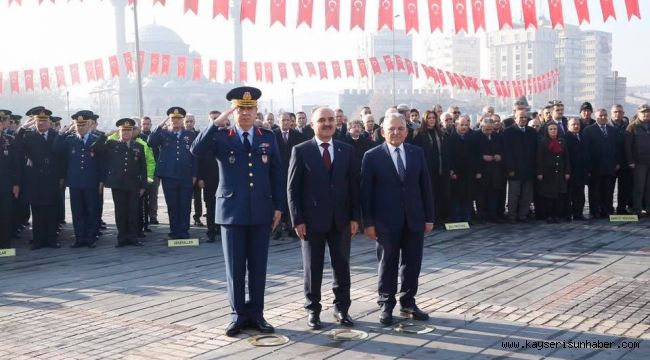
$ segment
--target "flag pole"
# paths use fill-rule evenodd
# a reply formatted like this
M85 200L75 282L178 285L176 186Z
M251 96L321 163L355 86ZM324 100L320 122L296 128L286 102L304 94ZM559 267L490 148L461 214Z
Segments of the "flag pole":
M135 50L136 66L135 73L136 71L137 89L137 114L140 119L143 117L143 100L142 85L141 64L141 60L139 56L140 50L139 31L137 9L138 0L133 0L134 28L135 26Z

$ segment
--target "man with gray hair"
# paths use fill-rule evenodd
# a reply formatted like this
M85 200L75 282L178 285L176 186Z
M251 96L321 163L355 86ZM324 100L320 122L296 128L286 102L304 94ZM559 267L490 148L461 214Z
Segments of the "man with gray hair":
M376 241L379 268L378 303L381 308L380 322L384 325L390 325L394 322L392 314L396 301L398 274L401 279L400 296L401 314L417 320L428 320L429 315L418 308L415 300L421 266L423 247L423 235L432 231L434 218L433 201L430 179L422 149L417 146L404 143L408 132L403 115L390 113L384 119L381 130L386 142L366 152L362 162L361 187L362 210L365 236Z

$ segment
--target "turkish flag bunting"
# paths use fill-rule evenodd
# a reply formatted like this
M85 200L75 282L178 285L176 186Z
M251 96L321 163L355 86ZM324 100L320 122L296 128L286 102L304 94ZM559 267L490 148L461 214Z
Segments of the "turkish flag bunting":
M419 78L420 76L418 65L418 63L414 61L413 62L413 67L415 74L416 78Z
M8 5L10 6L12 3L13 2L17 3L20 7L21 3L22 0L9 0Z
M404 6L405 28L405 32L408 34L412 30L419 31L418 11L417 0L404 0L403 4Z
M519 88L518 81L515 81L514 85L514 94L517 98L521 96L522 96L520 86Z
M57 66L55 67L55 71L57 82L57 87L66 86L66 84L64 68L63 66Z
M139 67L139 71L142 73L144 68L145 56L145 52L143 51L139 51L138 56Z
M497 0L496 3L497 16L499 25L499 29L503 29L505 25L509 25L511 29L513 27L512 16L511 11L510 0Z
M333 73L333 77L334 79L341 78L341 70L339 61L332 61L331 64Z
M363 77L367 77L368 75L367 67L366 63L364 59L358 59L357 62L359 69L360 75Z
M186 57L182 56L178 56L177 59L177 77L180 79L184 79L186 76Z
M242 22L246 19L249 19L253 24L255 23L256 11L256 4L257 0L242 0L241 3L240 22Z
M379 63L376 57L371 57L369 58L371 66L374 74L378 74L381 73L381 68Z
M294 74L294 77L298 78L303 76L302 70L299 62L293 62L292 65L293 70Z
M511 97L512 91L511 93L512 88L512 84L511 81L504 81L505 85L505 94L507 97Z
M71 81L72 85L81 83L80 82L80 77L79 68L78 64L71 64L70 67Z
M408 74L412 75L414 71L412 61L408 59L404 59L405 64L406 66L406 70Z
M161 74L164 75L169 75L170 64L171 62L171 58L169 54L163 54L161 58Z
M308 70L308 76L311 77L315 77L316 75L316 70L314 65L313 62L306 62L307 72Z
M434 82L438 84L442 84L441 80L440 75L436 69L430 66L424 65L425 64L422 65L426 73L427 77L428 78L432 78Z
M464 89L465 87L464 81L463 80L460 75L456 73L452 73L452 76L455 78L457 86L461 89Z
M450 83L452 87L458 87L455 77L448 71L446 71L447 78L450 80Z
M485 0L471 0L472 8L472 14L474 27L474 31L477 32L481 27L485 31L486 27L485 26Z
M313 5L313 0L301 0L299 3L297 23L297 27L304 23L309 27L313 26L312 25Z
M24 78L25 90L28 91L34 91L33 70L29 69L30 70L24 70Z
M394 67L391 55L384 55L383 58L386 68L387 72L389 72L394 71Z
M395 60L397 71L405 71L405 67L401 57L399 55L395 55Z
M165 4L165 0L154 0L154 6L157 3L159 3L164 6ZM129 5L132 5L134 0L130 0L128 1ZM54 2L54 0L51 1Z
M191 11L195 13L196 14L198 14L198 0L184 0L184 13L186 13L189 11Z
M473 86L470 77L463 75L459 75L459 76L462 80L462 81L467 89L473 89Z
M442 0L428 0L430 27L431 32L433 32L437 29L443 32L443 21L442 4Z
M486 96L493 96L493 93L490 87L490 82L492 81L485 79L483 79L481 80L485 91Z
M104 80L104 76L103 63L102 59L96 59L95 61L94 59L95 75L96 79L99 80Z
M39 70L40 74L40 78L41 88L44 89L50 89L49 71L48 68L42 68Z
M270 23L271 27L275 22L279 22L281 25L286 26L286 0L270 0L270 12L271 18Z
M351 31L356 25L363 31L365 27L365 20L366 0L351 0L351 18L350 27Z
M198 57L193 59L192 79L196 81L196 80L200 80L202 76L202 62L200 57Z
M263 81L262 76L263 78L262 67L262 63L260 62L255 62L254 64L255 78L256 82L261 82Z
M378 21L378 30L381 30L385 25L389 30L393 30L393 21L394 17L393 12L393 0L379 0Z
M578 22L580 26L584 20L585 21L590 24L590 18L588 6L588 1L586 0L574 0L575 5L578 18Z
M218 65L217 64L217 60L216 60L212 59L214 60L209 60L209 80L213 81L217 81L217 69ZM241 76L241 69L240 71L240 78Z
M467 17L466 4L466 0L453 0L454 19L455 25L455 32L458 33L463 30L468 33Z
M87 81L94 81L96 80L95 73L94 65L93 61L87 61L83 64L85 64L86 73L87 77Z
M327 79L328 77L327 71L326 64L324 61L320 61L319 63L318 61L318 67L319 71L320 79Z
M329 29L329 27L333 27L337 32L339 29L339 24L340 4L340 0L325 0L325 30Z
M497 98L498 97L503 97L503 93L502 91L498 80L495 80L493 81L494 85Z
M627 13L628 15L628 20L631 20L632 17L635 16L639 19L641 19L641 17L639 5L639 0L625 0Z
M111 74L111 77L119 77L119 66L118 59L116 55L113 55L109 57L109 66Z
M127 73L133 73L134 71L132 56L131 52L126 52L124 53L123 54L124 61L125 63L125 67L127 71Z
M233 80L233 65L232 61L225 61L225 67L224 82L232 82Z
M287 79L288 78L288 74L287 67L286 63L282 62L281 62L277 64L280 77L280 80L283 81Z
M247 62L243 61L240 61L239 64L239 81L243 83L248 81L248 71Z
M440 69L434 69L434 71L436 71L439 76L440 83L444 86L447 86L447 82L446 80L445 73Z
M354 77L354 73L352 60L346 60L345 59L344 64L346 71L346 76L347 78Z
M229 14L229 0L213 0L213 18L215 18L219 15L222 15L227 21Z
M430 69L427 65L423 64L421 64L422 67L426 77L428 79L433 77L432 73ZM440 82L438 81L436 81L436 82ZM435 82L435 78L434 80Z
M10 88L12 93L18 93L19 91L19 82L18 78L19 76L19 72L17 71L11 71L10 73L9 71L10 83Z
M538 27L537 21L536 8L535 0L522 0L522 7L524 23L524 28L527 30L529 26L533 26L534 28Z
M155 75L159 73L160 61L160 54L158 53L151 53L150 56L149 75Z
M273 83L273 72L272 63L270 62L266 62L265 61L264 66L265 79L267 83Z
M603 21L605 22L609 19L610 15L615 21L616 18L615 11L613 3L613 0L600 0L602 11L603 17Z
M552 26L553 29L558 25L564 27L564 20L563 13L562 4L561 0L548 0L549 10Z

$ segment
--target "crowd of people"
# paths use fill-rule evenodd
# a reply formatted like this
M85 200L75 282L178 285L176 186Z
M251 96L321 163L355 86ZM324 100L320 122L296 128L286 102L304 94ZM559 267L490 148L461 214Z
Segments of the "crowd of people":
M150 224L158 224L158 189L162 187L169 217L169 239L188 239L193 202L195 226L206 226L201 222L205 202L208 243L221 236L233 319L226 332L230 337L251 326L265 333L274 330L263 318L263 301L269 238L284 234L301 239L308 327L320 329L321 287L325 246L329 247L334 272L335 318L343 326L354 326L348 311L350 304L350 238L360 231L376 242L379 267L378 303L381 307L380 323L391 325L400 276L399 300L402 315L423 321L429 318L415 303L424 235L447 222L527 223L536 218L552 223L603 218L615 213L643 216L650 201L650 105L640 105L629 121L621 104L595 111L587 101L580 108L580 117L566 119L562 102L554 101L534 112L523 99L516 102L509 117L503 119L488 105L474 123L454 105L444 112L440 104L421 112L402 103L377 114L367 106L349 120L342 109L316 108L311 114L282 112L278 115L257 113L258 88L240 87L227 93L232 109L208 113L210 126L199 132L194 115L177 106L168 109L166 119L154 127L149 117L119 119L110 133L97 130L99 116L88 110L77 111L67 126L42 105L27 111L27 121L8 110L0 110L0 248L8 248L32 220L31 248L62 247L58 236L65 218L64 189L68 187L75 240L71 247L94 247L106 226L102 219L105 187L111 189L117 233L117 246L141 245ZM585 188L588 194L588 214L585 210ZM618 184L616 210L613 199ZM245 299L247 275L249 298Z

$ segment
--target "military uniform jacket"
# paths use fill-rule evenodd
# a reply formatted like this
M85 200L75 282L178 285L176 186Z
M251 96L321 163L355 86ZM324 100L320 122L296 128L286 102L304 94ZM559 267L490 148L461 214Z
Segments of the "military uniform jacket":
M130 145L121 141L111 140L106 140L106 137L102 134L91 148L95 151L103 155L107 162L106 169L106 176L104 183L106 187L115 189L136 191L141 189L145 189L147 182L145 151L142 145L134 141L129 142Z
M285 176L275 136L272 131L255 127L250 130L254 133L250 155L246 150L240 138L235 129L219 128L213 124L197 137L192 147L192 153L198 157L210 156L216 158L219 169L219 184L217 189L216 218L216 223L227 225L255 225L270 224L272 219L274 210L286 211L286 197Z
M38 132L34 130L19 129L17 139L25 152L26 158L23 182L23 188L30 203L36 205L52 205L60 201L61 191L59 187L59 180L61 177L61 170L60 157L53 152L53 144L58 134L55 130L49 129L47 133L47 140Z
M20 161L23 157L16 141L13 136L2 134L0 132L0 193L11 193L13 186L20 184L21 172L21 165Z
M54 143L54 151L62 154L64 160L67 164L66 179L67 186L71 188L87 189L92 188L97 188L102 174L102 162L99 158L98 154L92 149L92 144L99 139L97 135L89 133L88 138L85 144L82 138L75 134L67 134L58 136Z
M190 148L197 135L195 131L190 131L180 130L180 136L177 136L172 132L157 126L155 131L148 137L148 143L153 149L158 148L160 152L155 171L155 176L163 178L180 179L190 179L198 176L198 166L197 159L190 153Z

